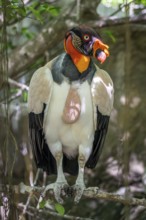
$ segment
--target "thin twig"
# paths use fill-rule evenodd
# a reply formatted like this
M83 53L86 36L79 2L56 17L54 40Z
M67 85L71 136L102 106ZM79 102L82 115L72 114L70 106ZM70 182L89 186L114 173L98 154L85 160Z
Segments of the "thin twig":
M35 184L36 184L40 173L40 169L38 169L36 174L32 188L32 190L30 192L25 205L23 206L23 210L21 215L19 216L19 220L22 220L24 215L25 215L28 207L30 203L30 201L33 195L33 188Z
M11 86L15 86L19 88L19 89L15 94L10 96L8 100L8 102L10 102L16 99L21 96L22 96L24 90L25 92L25 90L28 91L29 89L30 88L26 85L22 83L16 81L10 78L8 78L8 82ZM3 104L5 104L5 100L0 100Z
M16 81L10 78L8 78L8 80L9 84L17 87L23 90L27 90L28 92L29 88L27 85L26 85Z

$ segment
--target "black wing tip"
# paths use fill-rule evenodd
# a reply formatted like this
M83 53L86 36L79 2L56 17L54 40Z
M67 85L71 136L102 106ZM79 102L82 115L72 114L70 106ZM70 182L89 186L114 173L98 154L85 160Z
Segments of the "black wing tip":
M110 116L104 115L102 115L99 111L97 107L97 122L98 120L97 126L94 137L92 152L85 166L88 168L92 169L95 168L101 154L102 150L105 140L108 128L109 120Z

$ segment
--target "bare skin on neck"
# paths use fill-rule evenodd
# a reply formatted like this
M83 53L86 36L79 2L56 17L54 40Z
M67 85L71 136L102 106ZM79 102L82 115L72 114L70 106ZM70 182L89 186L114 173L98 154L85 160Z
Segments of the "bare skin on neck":
M75 123L79 118L81 110L81 101L78 93L76 89L71 87L68 94L65 104L65 106L63 112L62 118L65 123L70 124Z

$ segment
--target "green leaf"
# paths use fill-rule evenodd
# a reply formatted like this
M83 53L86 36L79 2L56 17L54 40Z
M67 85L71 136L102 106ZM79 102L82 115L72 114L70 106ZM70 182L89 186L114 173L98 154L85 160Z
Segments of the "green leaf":
M37 10L32 6L30 6L29 9L37 20L41 22L42 22L42 18L39 10Z
M23 102L25 102L26 104L28 97L28 93L25 89L22 94L23 98Z
M22 17L25 17L26 16L26 12L25 8L18 8L20 9L16 12Z
M48 11L51 15L52 13L52 16L58 16L59 12L60 12L60 8L58 7L50 6L49 8L48 6Z
M146 6L146 0L136 0L135 3L138 4L144 4L142 5Z
M23 27L21 30L22 34L27 38L29 39L33 39L34 37L34 33L30 32L28 28L27 27Z
M39 203L39 208L42 209L44 209L46 202L47 201L43 200Z
M46 8L45 4L41 4L39 8L40 13L46 12L48 7L48 5Z
M65 213L65 210L63 206L57 203L55 205L55 209L62 217Z

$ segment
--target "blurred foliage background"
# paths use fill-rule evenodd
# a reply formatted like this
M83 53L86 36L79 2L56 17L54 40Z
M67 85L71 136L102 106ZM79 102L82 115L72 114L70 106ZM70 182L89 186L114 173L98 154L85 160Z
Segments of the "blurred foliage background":
M65 32L70 28L79 24L87 24L99 32L103 39L110 47L110 56L103 65L96 63L99 67L105 69L111 76L113 80L115 88L115 97L114 108L111 116L109 129L104 148L96 169L92 170L86 170L85 179L87 186L97 186L101 189L130 197L145 198L146 194L146 116L145 112L146 106L146 18L146 0L102 0L69 0L0 0L0 93L0 188L1 192L0 201L0 215L1 219L25 219L29 220L36 219L63 219L63 217L54 216L41 212L36 214L35 209L37 202L36 198L31 198L27 195L15 194L12 189L12 185L18 185L21 181L28 185L33 185L37 171L33 161L31 149L28 136L27 95L29 82L35 70L63 51L63 40ZM78 217L82 219L109 220L146 220L146 211L143 206L131 207L125 206L119 203L84 198L78 205L73 204L72 199L67 200L65 204L59 209L65 209L65 214ZM52 182L54 177L47 177L40 171L37 184L41 186L46 182ZM55 208L54 201L50 200L50 206L54 213L60 213L61 211ZM28 207L24 211L24 205L28 202ZM73 179L69 177L72 184Z

